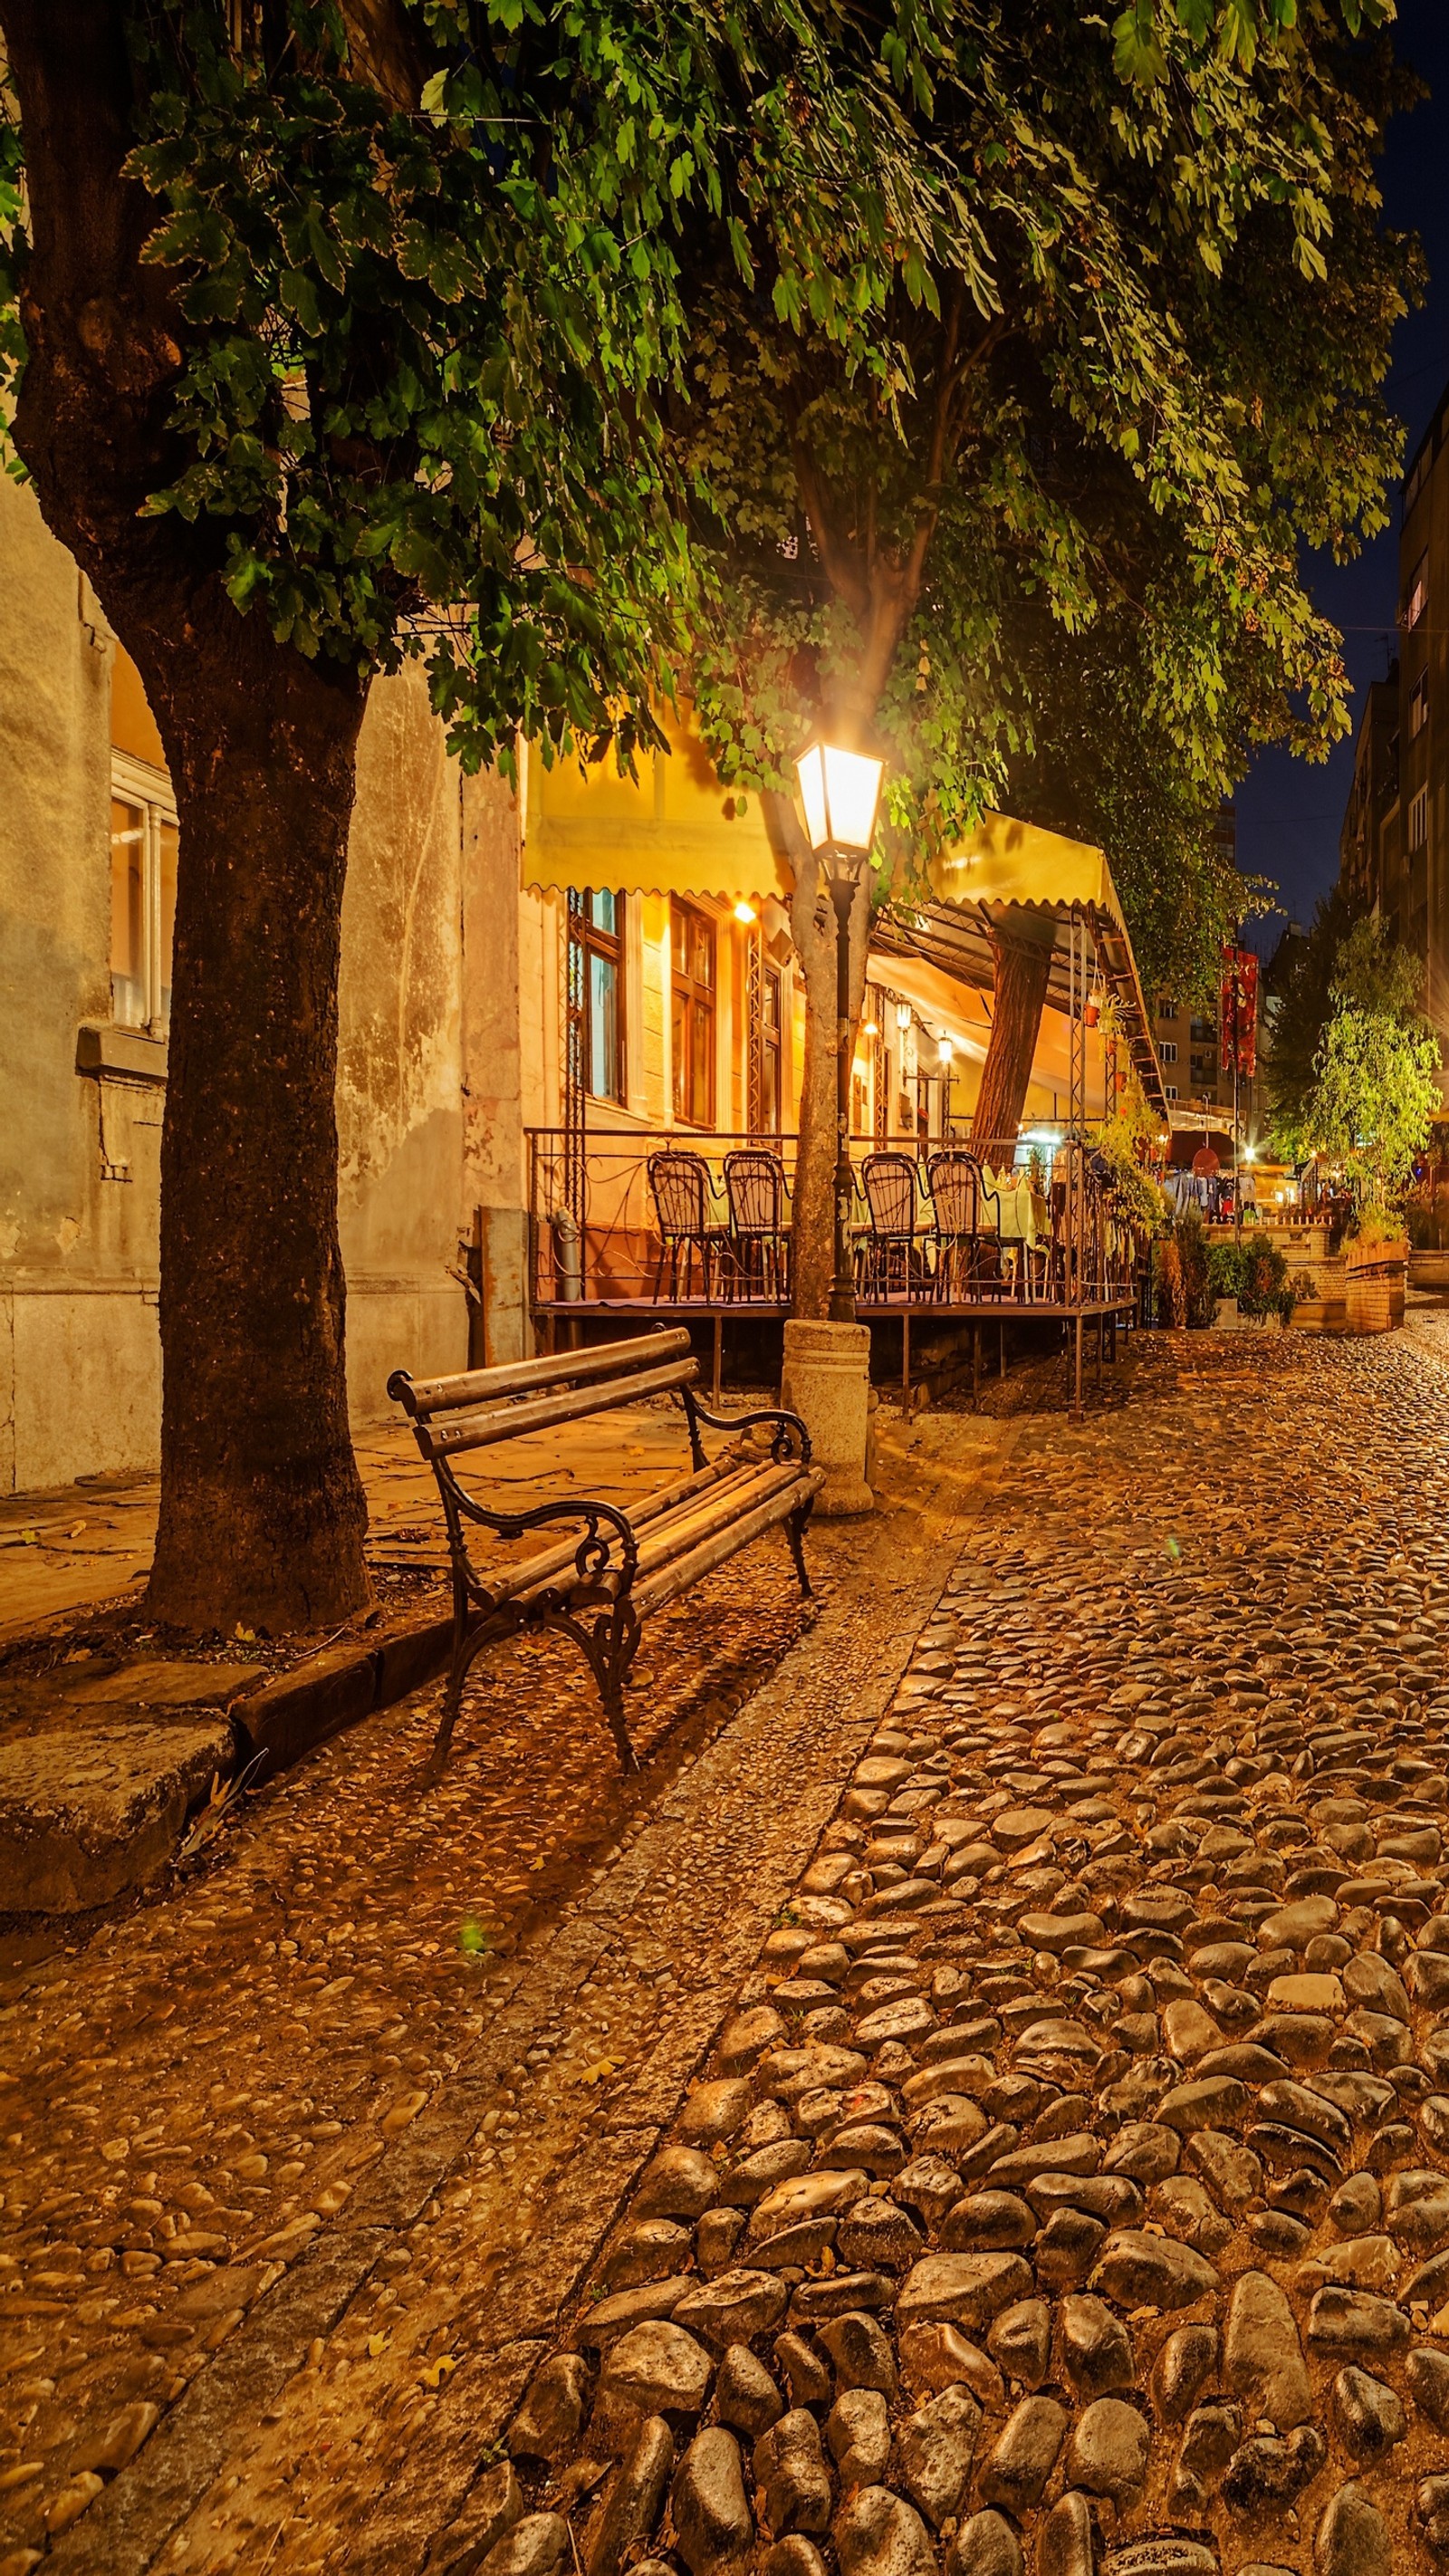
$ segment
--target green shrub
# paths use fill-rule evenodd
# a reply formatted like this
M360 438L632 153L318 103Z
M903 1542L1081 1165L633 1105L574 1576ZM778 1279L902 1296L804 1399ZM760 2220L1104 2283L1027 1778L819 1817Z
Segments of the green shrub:
M1267 1240L1245 1240L1240 1244L1214 1245L1208 1257L1209 1287L1213 1299L1235 1297L1242 1313L1260 1317L1276 1311L1287 1324L1303 1291L1299 1282L1290 1275L1283 1251Z
M1203 1217L1197 1207L1189 1205L1175 1215L1173 1235L1181 1271L1184 1320L1189 1328L1199 1329L1211 1325L1216 1299L1209 1280L1209 1249Z

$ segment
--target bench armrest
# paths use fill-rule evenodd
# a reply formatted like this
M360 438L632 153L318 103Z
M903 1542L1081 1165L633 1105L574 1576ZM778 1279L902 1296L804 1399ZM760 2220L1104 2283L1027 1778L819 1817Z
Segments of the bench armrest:
M438 1462L438 1480L441 1487L446 1476L444 1499L450 1517L465 1515L507 1541L560 1521L583 1521L586 1525L576 1550L575 1565L580 1579L587 1580L603 1572L608 1566L610 1540L601 1533L607 1530L619 1541L621 1579L625 1590L632 1584L638 1567L638 1540L626 1514L606 1502L577 1497L544 1504L525 1512L505 1512L483 1506L467 1493L443 1462Z
M809 1466L812 1455L810 1436L802 1418L794 1412L779 1408L770 1408L721 1417L710 1412L690 1394L689 1408L693 1419L706 1427L728 1432L739 1432L759 1425L772 1424L777 1427L769 1454L776 1463L787 1463L797 1454L800 1465Z

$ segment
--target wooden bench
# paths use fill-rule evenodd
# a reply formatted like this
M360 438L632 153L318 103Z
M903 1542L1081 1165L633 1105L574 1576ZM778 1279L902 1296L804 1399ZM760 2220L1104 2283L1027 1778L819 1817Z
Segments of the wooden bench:
M803 1593L811 1592L801 1542L824 1471L812 1467L809 1436L799 1416L775 1408L722 1417L704 1410L695 1393L699 1372L685 1329L661 1329L628 1341L415 1383L407 1372L394 1372L387 1390L411 1418L420 1450L434 1470L445 1517L452 1570L454 1633L451 1665L433 1757L435 1773L446 1759L468 1668L484 1646L510 1635L547 1628L562 1630L577 1643L593 1672L624 1769L637 1769L622 1700L645 1620L777 1524L783 1526ZM652 1493L629 1513L607 1502L570 1495L523 1512L488 1507L463 1487L454 1471L456 1458L540 1430L575 1423L666 1392L680 1398L693 1462L689 1473ZM507 1541L563 1522L583 1525L530 1556L479 1570L468 1553L471 1524ZM772 1427L768 1455L731 1446L710 1461L700 1436L702 1427L738 1436L759 1426Z

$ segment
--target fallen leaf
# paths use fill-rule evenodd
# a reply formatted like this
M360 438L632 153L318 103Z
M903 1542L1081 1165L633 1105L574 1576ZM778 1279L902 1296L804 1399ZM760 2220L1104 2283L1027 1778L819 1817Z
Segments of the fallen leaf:
M367 2344L368 2357L377 2358L386 2350L390 2339L388 2332L384 2331L369 2336Z
M617 2070L618 2062L605 2056L593 2062L581 2072L580 2081L586 2084L591 2084L600 2081Z
M421 2373L422 2384L434 2390L440 2386L444 2377L456 2368L456 2362L452 2356L442 2355L433 2364L424 2368Z

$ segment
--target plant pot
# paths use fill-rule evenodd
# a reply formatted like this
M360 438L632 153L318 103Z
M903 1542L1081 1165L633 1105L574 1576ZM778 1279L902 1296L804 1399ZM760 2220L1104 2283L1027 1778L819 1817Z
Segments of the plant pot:
M1351 1238L1344 1244L1344 1258L1349 1275L1361 1268L1377 1269L1386 1264L1408 1262L1408 1239L1401 1237L1392 1239L1376 1240L1361 1244L1357 1238Z
M1347 1273L1345 1287L1345 1330L1352 1335L1386 1332L1391 1325L1391 1281L1386 1275L1351 1269Z

